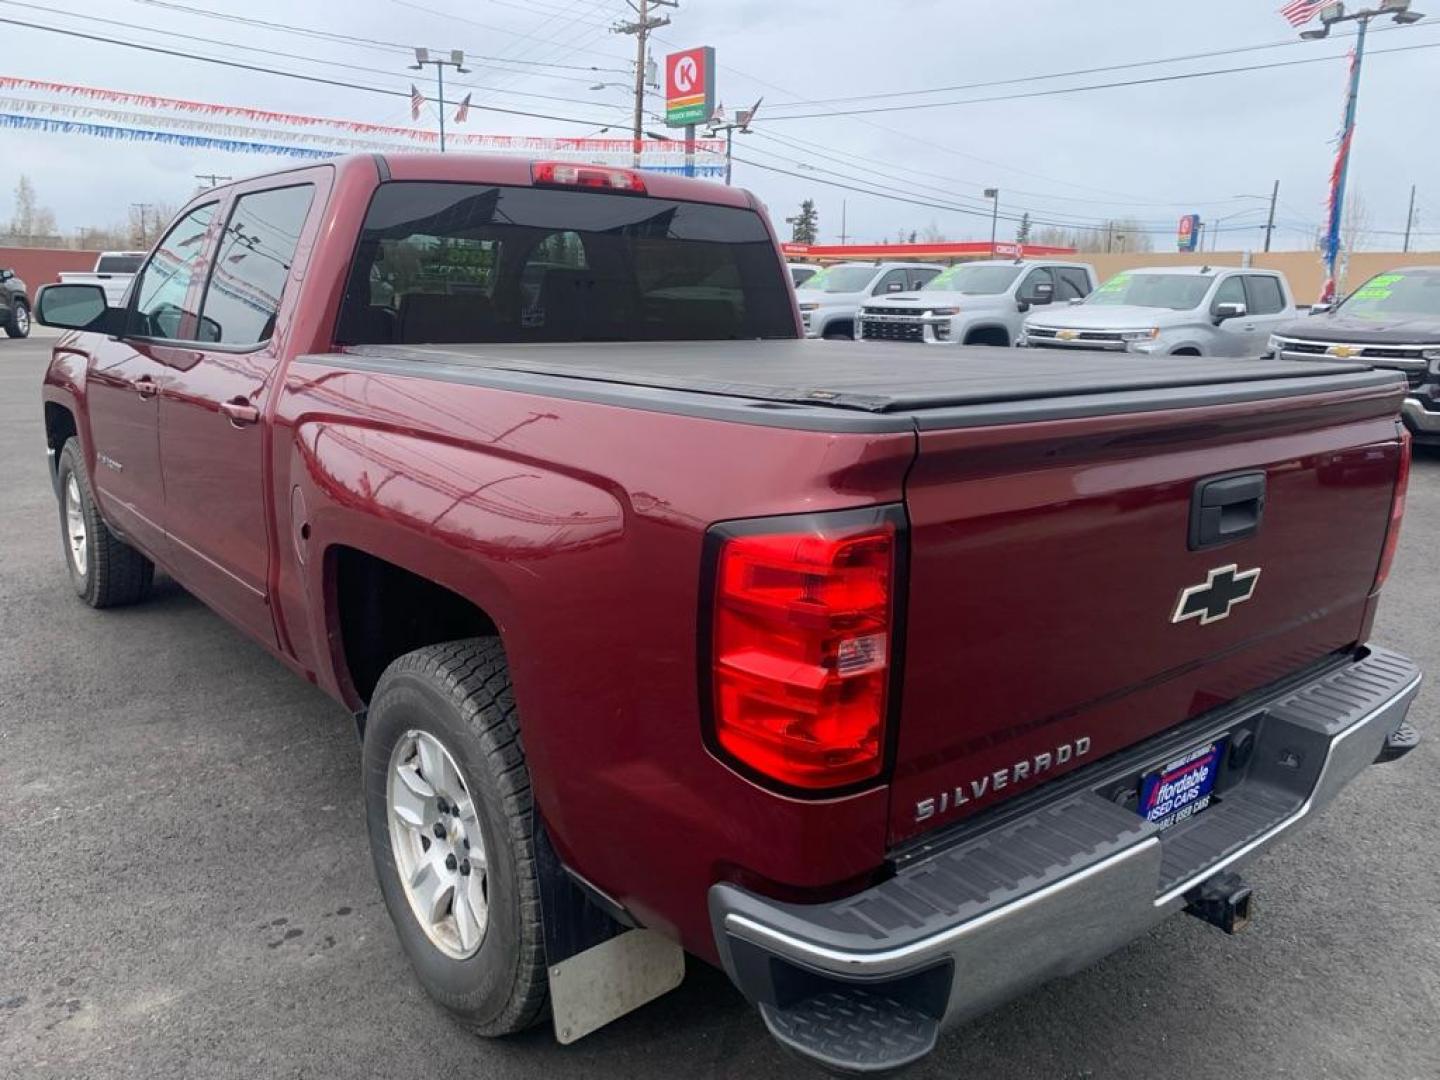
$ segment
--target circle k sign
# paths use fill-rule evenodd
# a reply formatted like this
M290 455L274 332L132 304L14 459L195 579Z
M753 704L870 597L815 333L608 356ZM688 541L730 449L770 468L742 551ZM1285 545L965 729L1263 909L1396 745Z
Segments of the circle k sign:
M666 57L666 123L671 126L682 126L707 122L713 114L715 102L715 77L714 48L706 46L693 48L670 54Z

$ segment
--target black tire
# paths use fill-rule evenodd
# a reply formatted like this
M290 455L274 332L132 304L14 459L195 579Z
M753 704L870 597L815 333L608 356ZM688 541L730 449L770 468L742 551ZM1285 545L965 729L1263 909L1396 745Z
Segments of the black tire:
M105 608L136 603L148 595L153 582L154 564L148 558L114 534L103 521L96 506L78 439L72 437L63 445L58 464L60 525L62 533L62 548L73 586L82 600L92 608ZM78 489L80 510L85 524L85 566L83 570L78 566L70 547L66 508L67 490L72 475Z
M29 309L24 301L16 300L5 329L7 336L13 339L21 339L29 336L31 322Z
M382 894L410 963L426 992L478 1035L497 1036L525 1030L546 1016L549 1004L542 921L532 827L532 796L506 658L498 638L479 638L429 646L400 657L387 668L376 687L367 718L363 750L364 795L371 848ZM388 821L387 786L392 754L398 741L411 731L423 731L441 741L462 775L480 819L487 861L489 920L477 952L465 959L454 959L433 944L411 909L397 870Z

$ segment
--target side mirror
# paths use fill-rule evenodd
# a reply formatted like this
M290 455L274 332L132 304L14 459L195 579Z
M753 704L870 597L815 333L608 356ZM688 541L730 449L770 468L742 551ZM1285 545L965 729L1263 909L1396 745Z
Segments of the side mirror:
M1054 285L1049 282L1038 282L1019 298L1024 304L1045 305L1053 302L1055 289Z
M110 308L103 288L99 284L53 284L42 286L37 293L34 315L37 321L44 325L61 329L94 331L108 333L118 333L121 314L120 309Z
M1328 313L1334 310L1335 305L1329 301L1310 305L1309 312L1311 315Z
M1247 308L1244 303L1236 302L1226 302L1215 305L1212 312L1217 324L1231 318L1244 317L1247 313Z

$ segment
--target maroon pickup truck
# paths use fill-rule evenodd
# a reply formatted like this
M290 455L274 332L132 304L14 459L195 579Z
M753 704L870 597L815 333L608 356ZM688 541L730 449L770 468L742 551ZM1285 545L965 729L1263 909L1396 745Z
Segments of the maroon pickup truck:
M425 990L480 1034L505 1034L550 1015L567 1042L676 985L686 951L723 967L780 1042L827 1068L877 1072L920 1058L940 1031L1044 980L1093 962L1180 909L1234 932L1251 914L1242 863L1313 816L1371 763L1400 757L1418 738L1404 718L1421 676L1409 660L1367 643L1400 525L1408 460L1401 376L1355 364L1032 355L983 347L944 357L894 344L805 342L772 227L751 194L679 178L574 164L420 155L348 158L208 190L184 209L142 267L122 311L87 284L42 289L37 316L64 329L43 384L44 415L69 573L82 600L98 608L142 600L157 566L353 712L361 736L368 824L379 883L403 945Z

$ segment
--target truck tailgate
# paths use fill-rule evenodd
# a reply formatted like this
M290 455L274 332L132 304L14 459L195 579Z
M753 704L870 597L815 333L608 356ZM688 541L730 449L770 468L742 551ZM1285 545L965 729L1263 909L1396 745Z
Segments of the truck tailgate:
M1366 622L1400 456L1395 394L1370 391L951 431L920 426L918 458L907 484L911 555L902 701L893 778L889 838L893 845L958 820L1179 723L1356 642ZM1255 535L1190 550L1191 509L1198 482L1235 473L1264 475L1264 503ZM1224 597L1202 587L1226 566L1241 576L1258 569L1252 596L1222 612ZM1182 591L1202 586L1190 609L1214 600L1214 608L1176 622Z

